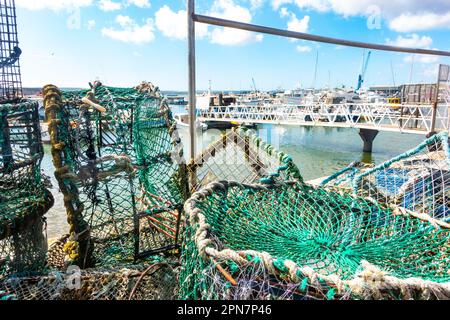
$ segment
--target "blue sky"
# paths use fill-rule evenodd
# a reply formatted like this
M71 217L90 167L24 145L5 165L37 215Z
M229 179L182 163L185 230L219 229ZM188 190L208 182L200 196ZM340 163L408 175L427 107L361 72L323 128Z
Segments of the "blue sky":
M97 78L112 86L133 86L144 80L152 81L164 90L187 90L186 0L16 0L19 29L19 38L23 52L21 61L24 86L42 86L50 82L62 87L80 87ZM355 40L443 50L450 50L450 0L421 1L413 0L197 0L197 11L203 14L321 35ZM308 87L313 86L315 59L318 51L319 57L316 87L348 85L355 86L362 62L363 50L249 33L197 24L198 33L197 50L197 76L199 89L206 89L210 79L215 90L242 90L250 88L253 77L259 90L267 90L279 88L289 89L297 86ZM381 52L377 51L372 53L366 77L366 85L382 85L395 83L416 82L435 82L438 63L450 63L450 59ZM391 64L395 73L392 77Z

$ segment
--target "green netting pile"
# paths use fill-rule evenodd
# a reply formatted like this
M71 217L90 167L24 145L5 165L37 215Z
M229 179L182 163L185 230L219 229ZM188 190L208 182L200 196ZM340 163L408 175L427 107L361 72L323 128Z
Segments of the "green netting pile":
M370 169L349 168L325 180L326 189L307 187L292 159L243 129L232 130L206 149L187 167L183 159L183 151L168 104L157 88L147 82L133 89L111 88L96 82L87 90L62 92L54 86L44 87L44 100L49 126L56 177L65 202L70 231L47 249L42 217L52 200L44 186L39 167L42 156L36 104L26 103L0 108L0 289L0 299L54 300L167 299L369 299L450 299L450 229L448 224L449 170L448 135L440 134L429 139L417 148L381 165ZM182 267L180 271L175 253L183 238ZM191 192L198 191L185 203L186 225L182 225L183 204Z
M450 162L449 139L447 132L442 132L429 138L415 148L372 168L359 167L353 164L328 178L322 182L322 186L352 192L354 195L371 198L386 206L395 207L399 210L411 212L425 218L429 217L439 223L450 227L450 181Z
M233 182L221 182L211 184L192 196L185 206L188 221L187 232L182 261L180 297L186 299L408 299L450 299L450 231L407 214L398 214L366 200L323 190L310 188L301 183L274 185L246 185Z
M46 188L41 173L40 166L43 154L38 116L38 103L24 100L14 103L0 104L0 277L13 273L38 270L44 266L47 246L44 231L44 215L53 204L53 199L50 193Z
M154 253L178 248L178 234L182 204L187 197L186 166L178 161L182 156L182 150L167 103L156 87L146 82L133 89L109 88L96 81L89 90L64 92L53 86L44 87L45 103L49 126L56 177L65 202L70 228L70 237L64 247L67 263L74 263L83 267L113 265L117 263L130 262Z
M272 146L264 141L250 130L238 127L229 131L216 141L209 146L189 164L188 169L191 175L190 184L191 191L194 192L199 190L210 183L223 180L234 181L238 181L242 183L255 183L259 182L270 183L277 181L296 180L303 181L300 172L290 156L277 150Z
M82 270L74 268L70 268L65 271L57 270L44 274L21 277L10 277L0 282L0 300L168 300L175 299L177 294L177 271L173 264L163 261L154 260L136 265L125 265L113 268L101 268Z

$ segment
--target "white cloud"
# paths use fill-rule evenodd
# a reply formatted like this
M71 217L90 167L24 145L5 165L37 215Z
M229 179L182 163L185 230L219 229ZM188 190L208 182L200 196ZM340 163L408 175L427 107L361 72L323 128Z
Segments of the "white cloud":
M128 0L128 4L130 5L134 5L140 8L150 8L151 6L150 1L148 0Z
M262 7L265 1L266 0L249 0L251 5L251 9L254 10L259 8Z
M56 0L58 1L52 0L16 0L16 6L30 10L38 10L49 9L55 11L67 10L84 7L87 7L93 4L93 0Z
M180 10L177 12L172 11L170 7L164 4L155 14L155 24L159 31L165 36L174 39L181 40L185 40L187 37L187 14L186 10ZM204 24L196 24L196 35L198 38L202 38L206 36L208 32L208 27Z
M128 16L119 15L116 17L116 21L120 26L122 30L117 30L113 28L102 28L102 35L110 38L116 40L123 42L137 44L142 44L151 42L155 39L154 32L153 19L147 19L143 25L139 25L132 19Z
M305 46L297 45L296 47L296 51L302 53L311 52L312 48L309 46Z
M116 11L121 9L122 7L122 3L118 2L115 2L111 0L100 0L99 3L99 8L103 11L109 12L110 11Z
M396 46L405 47L409 47L423 49L429 49L433 42L432 38L428 36L420 36L416 34L411 34L405 37L399 36L394 40L387 39L387 44ZM431 64L436 63L440 60L438 56L428 55L408 55L403 58L403 62L410 63L414 62L416 63L427 64ZM439 50L434 48L433 50Z
M163 5L155 14L155 26L163 35L169 38L180 40L185 40L187 37L187 12L184 10L174 11L167 5ZM240 30L225 28L215 28L210 32L208 26L203 24L196 24L196 34L197 38L208 38L211 43L223 45L242 45L247 43L261 41L263 36ZM248 23L253 19L249 9L243 7L235 4L233 0L216 0L213 4L212 8L208 14L217 17L235 20Z
M285 8L283 6L280 11L280 15L283 17L289 17L289 20L287 24L287 29L290 31L300 32L305 33L308 31L310 18L307 14L302 19L298 19L296 15Z
M402 60L407 63L417 62L423 64L434 64L438 63L440 59L439 58L438 56L428 55L418 55L414 56L412 55L408 55Z
M282 5L291 3L294 1L292 0L272 0L272 8L273 6L274 10L278 10Z
M430 0L426 1L420 0L340 0L292 0L291 3L295 3L300 9L309 9L319 11L333 11L344 16L365 15L369 14L368 8L375 6L379 7L385 17L392 18L405 13L420 13L429 12L440 13L450 11L450 3L446 0Z
M322 12L330 10L330 3L328 2L333 2L333 0L329 1L330 0L295 0L292 2L294 2L301 8L309 8L318 11ZM351 2L353 1L340 1L343 2ZM342 5L346 6L346 4L344 3Z
M395 18L390 21L389 26L392 30L399 32L408 32L420 30L429 30L441 28L450 28L450 11L444 14L429 13L415 14L403 14Z
M263 40L263 36L260 34L256 34L241 30L226 28L214 28L210 34L210 39L211 43L223 45L242 45L253 42L259 42ZM233 0L215 0L209 15L220 18L233 20L246 23L250 23L252 19L252 16L249 9L243 7L235 4Z
M87 26L88 30L93 30L91 29L95 28L96 24L96 21L94 20L90 20L87 22Z
M167 5L165 5L157 11L155 15L155 24L158 29L167 37L182 40L186 39L187 35L187 18L187 14L185 10L181 10L177 12L172 11Z
M131 6L135 6L141 8L150 8L151 4L149 0L99 0L99 8L103 11L116 11Z
M403 47L424 48L428 48L432 45L433 41L432 37L426 36L420 36L416 34L411 34L411 35L403 37L404 36L399 36L394 40L387 39L387 43L390 45Z
M369 17L379 11L381 17L387 20L389 27L393 30L401 32L410 32L422 30L427 30L443 28L450 28L450 1L446 0L343 0L271 0L273 8L277 10L284 4L294 4L303 10L313 10L321 12L326 12L331 11L336 13L345 17L354 16L362 16ZM380 9L375 11L374 8Z

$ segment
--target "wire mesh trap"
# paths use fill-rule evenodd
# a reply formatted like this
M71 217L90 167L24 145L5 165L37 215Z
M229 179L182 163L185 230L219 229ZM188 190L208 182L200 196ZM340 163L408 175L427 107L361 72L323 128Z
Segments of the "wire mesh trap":
M355 195L371 198L386 206L396 207L400 210L412 212L424 218L430 217L439 220L439 223L448 225L450 221L450 157L448 132L442 132L431 137L412 150L406 152L373 168L362 168L353 164L331 176L322 182L322 186L352 191Z
M38 117L38 103L22 100L15 103L5 104L0 104L0 278L8 274L40 269L44 267L47 247L44 231L44 215L53 204L52 194L46 189L40 168L43 152Z
M16 102L23 97L21 76L19 59L23 51L19 48L19 43L17 31L17 26L15 4L15 0L0 0L0 66L1 70L0 85L0 103L7 103Z
M239 184L234 182L222 182L211 184L187 201L185 208L188 219L187 232L182 261L180 297L186 299L406 299L450 299L450 256L449 229L439 227L410 215L401 215L360 198L356 199L350 196L308 187L303 184L295 183L268 186Z
M295 180L299 181L303 181L299 170L289 155L279 151L249 130L239 127L229 131L216 141L210 145L188 165L188 170L190 174L190 184L191 192L199 191L203 187L210 183L223 180L236 181L244 183L255 183L259 182L270 183L277 181Z
M52 146L52 153L56 170L55 174L64 197L70 227L70 237L65 246L66 260L84 267L95 266L104 266L121 262L130 262L158 252L177 248L182 204L188 195L185 163L177 160L183 158L182 149L169 108L159 89L147 82L133 89L109 88L97 82L90 86L92 90L64 92L53 86L45 86L44 98Z
M54 271L44 275L21 277L11 277L0 282L0 300L168 300L175 299L177 294L177 271L171 264L161 261L155 261L151 263L142 263L138 265L125 265L121 267L104 269L98 268L91 270L70 269L66 272Z

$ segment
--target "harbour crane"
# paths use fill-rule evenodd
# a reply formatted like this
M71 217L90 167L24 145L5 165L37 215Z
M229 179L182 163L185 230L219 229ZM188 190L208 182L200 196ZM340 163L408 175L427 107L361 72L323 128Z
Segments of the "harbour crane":
M259 93L258 92L254 78L252 78L252 82L254 91L255 93Z
M368 53L366 58L365 51L364 52L363 57L363 61L362 68L361 72L358 78L358 82L357 86L356 91L359 91L361 88L364 82L366 73L367 71L370 58L372 52L370 50Z

